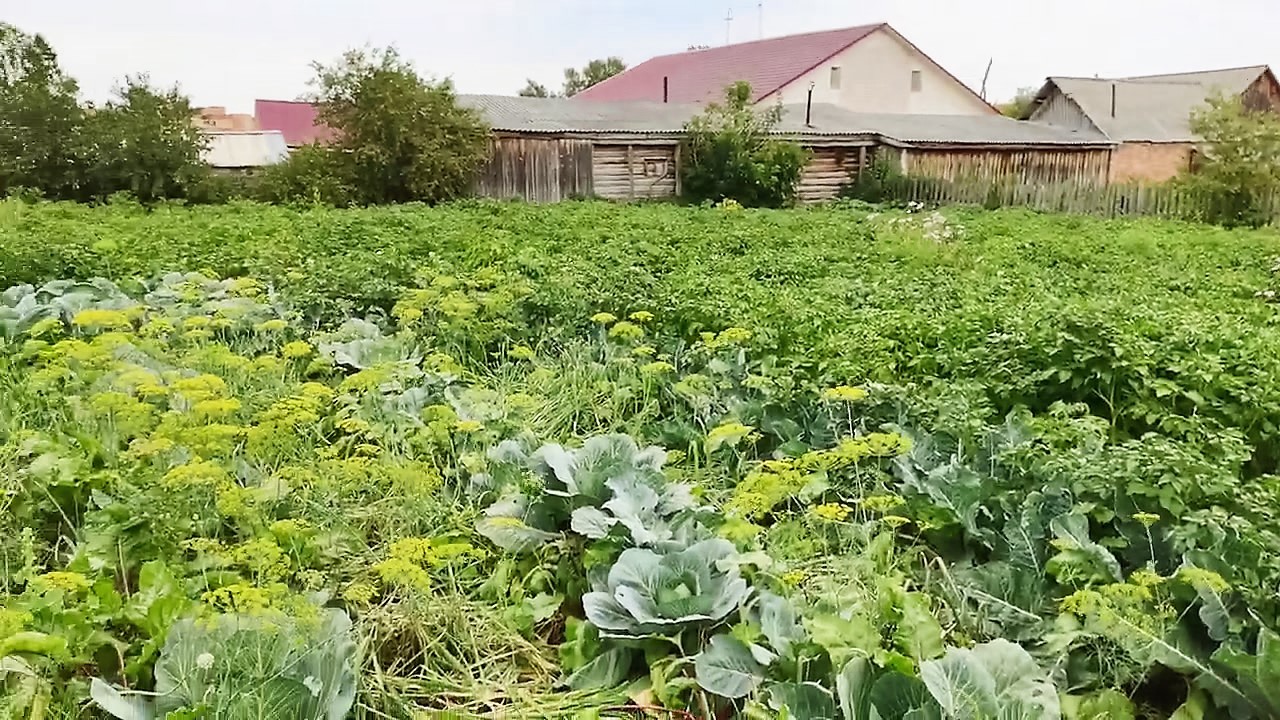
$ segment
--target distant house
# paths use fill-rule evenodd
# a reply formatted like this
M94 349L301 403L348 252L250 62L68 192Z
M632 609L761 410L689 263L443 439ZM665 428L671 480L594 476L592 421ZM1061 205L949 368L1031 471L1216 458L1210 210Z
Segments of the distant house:
M760 40L655 57L575 95L574 100L703 103L720 99L726 87L737 81L750 82L756 103L804 104L812 87L813 102L834 105L853 112L946 115L989 115L998 112L979 96L886 23Z
M249 131L259 129L254 115L238 113L228 113L224 106L209 106L194 109L193 120L194 124L201 129L213 131Z
M1250 108L1280 112L1280 85L1267 65L1242 68L1175 74L1106 79L1094 78L1050 77L1025 115L1026 119L1071 130L1099 132L1118 144L1112 156L1109 178L1112 182L1141 181L1165 181L1190 168L1198 140L1190 128L1190 114L1214 94L1239 95Z
M277 131L253 131L204 131L203 136L206 144L201 158L216 172L228 174L251 174L257 170L283 161L288 158L289 151L283 135Z
M259 127L280 132L289 148L297 148L311 143L327 141L334 137L334 130L317 122L317 107L310 102L300 101L270 100L257 99L255 103L255 113Z

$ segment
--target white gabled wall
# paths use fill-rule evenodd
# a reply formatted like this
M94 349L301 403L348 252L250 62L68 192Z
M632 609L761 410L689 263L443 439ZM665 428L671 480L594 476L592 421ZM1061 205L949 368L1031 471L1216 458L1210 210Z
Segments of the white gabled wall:
M957 115L991 115L993 110L965 87L890 30L883 27L762 100L761 104L777 102L780 96L784 104L805 103L810 83L814 84L814 102L834 104L856 112ZM839 89L831 88L832 67L840 67ZM912 90L912 71L920 71L921 84L918 92Z

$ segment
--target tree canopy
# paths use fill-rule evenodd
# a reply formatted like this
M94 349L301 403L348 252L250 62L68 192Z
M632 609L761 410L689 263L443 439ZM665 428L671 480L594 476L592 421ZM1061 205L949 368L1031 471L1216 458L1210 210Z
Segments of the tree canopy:
M528 79L525 87L517 93L522 97L571 97L605 80L626 70L627 66L621 58L614 56L608 58L592 60L582 68L565 68L561 93L552 92L544 85L532 79Z
M1208 100L1205 106L1192 112L1191 129L1202 141L1198 148L1193 168L1180 179L1184 185L1200 194L1204 202L1206 220L1227 225L1262 225L1269 218L1265 205L1280 194L1280 117L1273 112L1248 110L1239 96L1226 97L1218 96Z
M488 128L476 111L459 106L451 81L426 81L393 47L379 50L352 50L330 65L315 63L314 94L319 120L339 132L330 150L330 162L318 163L311 157L308 162L341 173L340 184L354 190L353 203L372 204L416 201L437 202L459 197L466 192L477 168L488 155Z

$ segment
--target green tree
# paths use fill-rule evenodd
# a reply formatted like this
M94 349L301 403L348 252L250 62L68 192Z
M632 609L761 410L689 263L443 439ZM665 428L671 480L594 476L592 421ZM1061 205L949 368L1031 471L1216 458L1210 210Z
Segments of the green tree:
M1023 118L1031 108L1039 92L1037 87L1023 87L1018 89L1013 98L1009 101L997 106L1003 115L1019 119Z
M810 154L796 143L774 139L770 135L781 118L782 110L779 106L764 112L756 112L751 105L751 89L748 83L740 82L727 89L724 103L710 103L703 113L686 122L686 139L683 151L682 184L686 199L694 202L734 200L746 206L781 207L793 203L798 182Z
M627 66L620 57L609 57L602 60L593 60L580 70L573 68L566 68L564 72L564 81L563 92L566 97L571 97L582 91L626 70Z
M1194 169L1183 175L1181 182L1200 197L1205 220L1230 226L1244 225L1259 226L1271 220L1266 207L1280 194L1280 116L1268 111L1247 110L1239 96L1210 98L1204 107L1192 112L1191 129L1201 140Z
M189 100L175 87L167 89L152 88L146 75L126 77L124 84L116 88L114 98L86 115L82 150L85 178L84 190L91 197L100 199L117 192L128 191L144 204L165 198L182 198L210 172L201 157L205 139L192 120L193 113Z
M553 96L551 92L543 85L529 78L525 87L518 92L518 96L525 97L547 98Z
M77 84L59 68L55 52L41 36L25 34L12 25L0 23L0 195L15 188L36 189L51 197L69 196L77 190L75 149L84 114L76 101Z
M478 167L489 153L488 129L477 112L459 106L450 81L427 81L391 47L384 50L350 51L332 65L315 64L314 99L319 105L318 119L338 131L329 152L338 153L332 165L342 172L341 185L355 189L355 203L372 204L418 201L439 202L462 196L468 189Z

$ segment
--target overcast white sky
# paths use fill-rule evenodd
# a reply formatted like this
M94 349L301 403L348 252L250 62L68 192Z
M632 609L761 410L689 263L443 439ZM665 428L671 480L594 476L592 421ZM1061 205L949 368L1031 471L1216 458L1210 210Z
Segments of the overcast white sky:
M191 0L0 0L0 19L49 38L88 99L102 100L120 77L146 71L156 82L179 83L198 105L227 105L231 111L251 112L254 98L292 99L306 90L310 61L332 59L351 46L394 44L426 74L452 77L461 92L514 94L529 77L558 88L564 67L615 54L632 64L694 44L723 45L729 8L735 18L728 31L735 42L759 37L759 14L755 0L263 0L245 3L202 3ZM1128 75L1260 64L1280 64L1280 0L764 0L764 33L769 36L887 21L962 80L978 90L988 60L994 60L988 94L993 101L1005 100L1021 86L1038 85L1046 75Z

